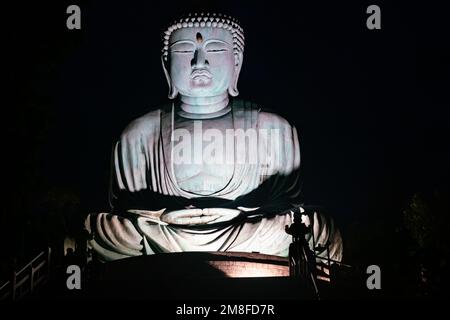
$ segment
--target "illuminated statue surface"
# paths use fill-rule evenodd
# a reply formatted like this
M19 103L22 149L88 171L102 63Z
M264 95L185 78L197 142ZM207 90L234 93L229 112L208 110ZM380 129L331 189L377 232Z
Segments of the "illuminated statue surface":
M244 37L242 28L232 18L204 14L179 20L165 31L162 59L163 67L169 86L170 102L130 123L123 132L114 149L113 173L111 196L114 210L110 213L91 214L86 221L86 227L93 237L89 244L103 261L163 252L202 251L242 251L287 256L291 237L285 231L285 226L291 224L293 219L292 209L301 205L298 201L299 191L300 148L296 129L279 115L263 111L255 104L237 99L237 83L243 61ZM342 242L339 232L330 218L315 212L311 217L304 216L307 223L313 225L316 246L330 242L330 257L340 261L342 257Z

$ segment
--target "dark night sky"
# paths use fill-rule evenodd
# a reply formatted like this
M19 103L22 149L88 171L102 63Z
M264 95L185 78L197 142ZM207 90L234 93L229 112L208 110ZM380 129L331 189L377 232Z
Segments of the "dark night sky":
M248 99L280 112L296 125L300 134L302 153L303 194L306 204L322 205L341 222L381 214L385 219L392 211L400 211L411 194L418 191L448 186L450 154L449 148L448 89L444 83L449 80L448 55L448 35L445 31L444 11L434 7L414 8L407 2L394 5L377 1L382 11L382 30L370 31L365 26L367 2L307 1L293 5L278 1L267 4L238 1L207 1L206 8L201 1L175 3L171 1L157 3L153 1L115 2L73 1L82 7L82 31L68 31L65 26L65 8L72 3L40 4L16 6L10 10L13 47L11 63L13 67L12 82L16 86L18 109L29 89L49 100L51 126L42 146L44 153L42 171L49 185L79 191L85 209L91 211L108 210L108 186L111 146L129 121L164 102L168 93L160 62L160 32L179 13L213 8L237 17L246 31L245 57L239 85L241 98Z

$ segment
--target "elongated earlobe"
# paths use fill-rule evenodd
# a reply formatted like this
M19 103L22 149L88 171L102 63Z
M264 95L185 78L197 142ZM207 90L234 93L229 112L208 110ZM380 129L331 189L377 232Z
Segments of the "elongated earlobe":
M235 97L239 95L239 92L237 87L239 76L241 69L243 61L243 54L244 53L240 52L235 55L235 67L233 77L231 80L230 86L228 90L230 96Z
M162 65L165 76L168 84L169 90L168 98L170 99L174 99L176 98L178 94L178 90L176 88L172 83L168 68L167 62L164 57L164 55L162 55L161 58Z

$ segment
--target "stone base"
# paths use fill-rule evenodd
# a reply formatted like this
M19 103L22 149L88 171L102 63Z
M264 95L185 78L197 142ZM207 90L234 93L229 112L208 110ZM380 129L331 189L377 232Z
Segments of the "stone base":
M227 277L231 278L270 277L285 277L289 276L289 267L287 258L256 253L220 252L185 252L181 253L172 253L144 256L119 260L102 265L103 270L101 274L103 280L116 280L121 279L126 280L136 277L140 279L152 279L156 276L160 276L165 278L210 277L220 278Z
M218 252L186 252L178 253L162 254L123 259L100 265L98 271L98 279L91 288L89 295L93 298L170 299L290 299L314 298L313 293L305 285L289 277L288 259L280 257L254 253Z

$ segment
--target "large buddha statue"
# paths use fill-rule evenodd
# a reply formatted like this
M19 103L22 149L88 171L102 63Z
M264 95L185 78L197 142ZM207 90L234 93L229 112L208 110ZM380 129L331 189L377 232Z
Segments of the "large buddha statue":
M274 113L265 111L257 104L237 99L238 93L237 84L244 57L244 32L235 19L226 16L211 14L192 15L175 22L163 35L162 65L169 87L169 102L131 122L122 133L114 147L111 190L111 202L113 206L111 213L90 214L86 220L86 228L91 235L90 246L103 262L128 257L161 253L191 251L227 251L256 252L287 257L291 238L285 231L285 226L292 223L295 209L304 212L304 222L312 227L313 232L307 237L311 244L323 246L328 243L330 258L340 261L342 257L342 240L333 220L319 212L305 212L299 200L300 147L296 129L284 118Z

